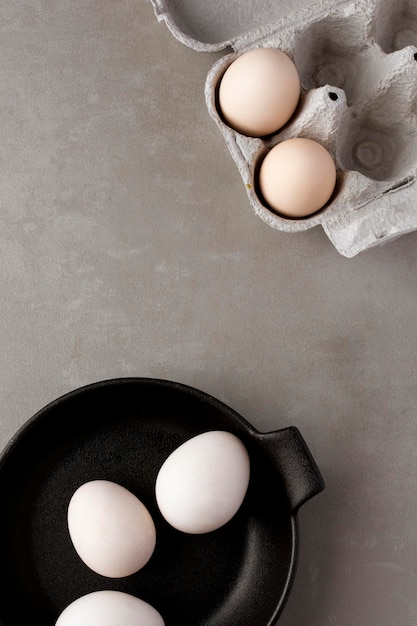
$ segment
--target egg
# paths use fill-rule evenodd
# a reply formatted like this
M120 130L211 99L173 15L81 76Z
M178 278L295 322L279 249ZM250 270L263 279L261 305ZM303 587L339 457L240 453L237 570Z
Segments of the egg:
M293 218L305 217L321 209L328 201L332 195L336 184L336 166L329 152L318 142L305 138L295 138L283 141L270 150L261 164L259 171L259 187L264 199L270 207L282 215Z
M220 82L218 95L219 109L224 120L230 127L247 136L258 137L274 133L287 123L292 116L297 106L300 95L300 82L297 70L292 60L283 52L274 48L258 48L238 56L226 70Z
M231 433L224 431L209 431L193 437L174 450L161 466L157 476L155 490L157 503L163 516L168 523L179 531L192 534L201 534L216 530L231 520L242 504L248 487L250 472L250 462L248 453L241 440Z
M73 494L68 507L68 530L75 549L82 561L95 572L106 577L119 578L133 574L144 566L150 558L156 545L156 531L152 517L142 502L133 494L122 486L108 480L94 480L81 485Z
M164 621L158 611L149 604L138 598L127 593L109 590L103 590L90 593L77 599L64 609L56 622L55 626L164 626Z

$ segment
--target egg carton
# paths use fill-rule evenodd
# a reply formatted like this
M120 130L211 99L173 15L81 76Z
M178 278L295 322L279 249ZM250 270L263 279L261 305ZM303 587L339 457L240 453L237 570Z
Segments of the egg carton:
M221 132L239 171L255 213L270 226L281 231L296 233L320 225L337 250L346 257L353 257L361 251L387 242L417 229L417 5L416 0L321 0L313 4L307 0L248 2L232 0L222 2L186 0L151 0L158 19L164 22L179 41L198 51L226 51L207 74L205 93L208 110ZM258 47L274 47L284 51L294 62L300 75L301 95L297 110L285 127L265 138L247 137L231 129L222 119L218 105L218 85L226 69L241 54ZM293 137L306 137L317 141L327 148L336 163L337 179L335 192L326 206L313 215L298 220L281 216L267 206L258 191L258 170L264 156L275 144Z

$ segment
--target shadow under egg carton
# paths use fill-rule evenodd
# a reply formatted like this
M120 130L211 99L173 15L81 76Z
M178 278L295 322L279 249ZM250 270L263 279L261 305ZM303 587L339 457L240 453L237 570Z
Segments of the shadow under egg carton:
M417 44L417 3L413 0L320 0L313 4L306 0L291 3L301 10L270 23L260 24L254 29L213 44L201 43L192 35L207 36L207 32L189 29L187 18L188 0L176 0L172 6L181 6L183 14L181 24L176 23L176 14L170 11L168 0L151 0L160 19L166 21L174 35L184 43L198 50L221 50L231 46L232 52L219 59L210 70L206 79L205 94L208 111L219 127L246 187L249 200L256 214L270 226L281 231L297 232L321 225L337 250L346 257L352 257L366 249L386 242L417 229ZM258 47L274 47L283 51L294 61L300 77L301 95L297 110L287 124L274 135L260 138L247 137L231 129L222 119L218 104L218 87L226 68L241 54ZM336 163L337 171L336 188L329 202L318 213L299 219L282 217L264 202L258 188L258 171L263 158L275 144L293 137L306 137L317 141L327 148ZM233 8L242 17L237 4L232 2L224 21L230 21ZM272 14L277 3L266 3L268 11ZM223 6L217 6L219 15Z

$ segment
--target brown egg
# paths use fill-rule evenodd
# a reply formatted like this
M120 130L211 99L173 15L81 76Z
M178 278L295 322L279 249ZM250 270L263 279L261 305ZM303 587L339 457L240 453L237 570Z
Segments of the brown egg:
M270 207L282 215L287 217L298 218L312 214L322 208L329 200L334 190L336 181L336 169L334 161L328 151L320 144L312 140L304 138L294 138L279 143L267 154L260 167L259 174L259 187L264 198Z
M247 136L260 137L273 133L286 124L293 114L297 106L300 95L300 83L297 70L291 59L283 52L274 48L257 48L241 55L228 67L220 83L219 92L219 107L224 120L230 127Z

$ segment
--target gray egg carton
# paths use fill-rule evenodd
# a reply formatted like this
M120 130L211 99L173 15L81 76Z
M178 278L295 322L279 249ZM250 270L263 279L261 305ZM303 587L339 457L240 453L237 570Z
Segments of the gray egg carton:
M225 55L216 62L207 75L205 92L208 111L220 129L245 185L250 203L258 216L275 229L295 233L320 225L338 251L346 257L352 257L364 250L387 242L417 229L417 0L322 0L313 4L307 0L248 2L233 0L197 2L192 0L151 0L158 19L165 22L176 38L193 49L203 51L225 50ZM275 47L289 54L298 70L303 91L297 111L285 127L267 138L248 138L228 127L221 118L217 104L218 85L224 72L238 55L257 47ZM304 219L291 219L280 216L263 203L257 188L257 171L264 155L277 143L292 137L308 137L323 144L333 156L337 167L337 185L330 202L320 211Z

